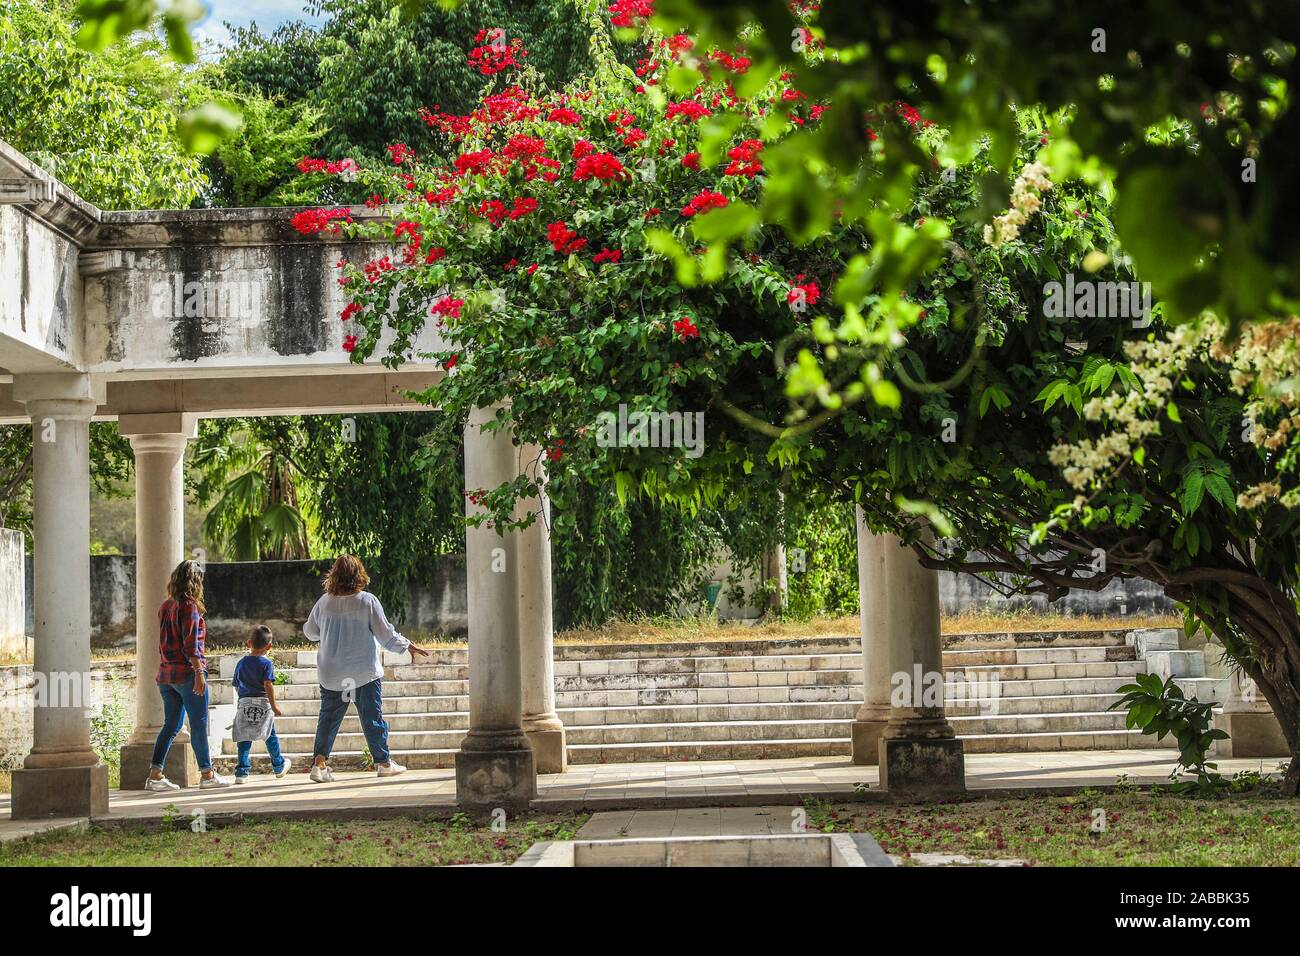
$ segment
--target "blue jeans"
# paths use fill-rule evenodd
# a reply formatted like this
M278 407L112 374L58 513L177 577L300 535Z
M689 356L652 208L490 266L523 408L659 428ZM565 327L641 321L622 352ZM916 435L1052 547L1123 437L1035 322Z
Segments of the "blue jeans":
M172 743L181 730L188 714L191 739L199 769L204 772L212 769L209 751L208 730L209 700L206 686L202 696L193 692L193 678L178 683L157 685L163 702L164 712L163 722L156 740L152 756L151 764L154 769L163 770Z
M252 741L237 741L238 759L234 774L237 777L247 777L251 771L251 757ZM281 752L280 743L273 724L271 731L265 742L268 753L271 759L273 769L277 774L282 771L285 762Z
M377 679L354 690L352 696L356 704L362 730L365 736L372 758L377 765L389 762L388 737L388 725L383 718L382 707L382 679ZM349 702L344 693L321 687L320 710L314 744L314 755L328 758L348 708Z

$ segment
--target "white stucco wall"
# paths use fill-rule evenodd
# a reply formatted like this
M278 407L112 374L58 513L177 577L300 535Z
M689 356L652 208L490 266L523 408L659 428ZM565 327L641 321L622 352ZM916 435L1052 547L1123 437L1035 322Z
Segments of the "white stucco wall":
M12 655L25 655L27 650L27 638L25 634L25 592L24 541L21 533L11 529L0 529L0 658Z

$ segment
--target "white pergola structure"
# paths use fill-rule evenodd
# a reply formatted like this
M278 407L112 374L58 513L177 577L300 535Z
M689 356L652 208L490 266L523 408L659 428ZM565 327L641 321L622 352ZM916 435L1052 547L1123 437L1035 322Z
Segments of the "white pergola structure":
M200 417L355 413L422 408L406 396L435 382L443 371L416 361L398 372L350 364L341 346L344 293L334 280L337 259L370 259L376 249L334 238L300 236L289 224L292 209L102 212L0 141L0 422L30 422L33 429L34 515L34 670L45 689L87 687L91 668L89 549L89 425L94 420L115 420L136 453L137 693L134 730L122 753L122 787L142 788L163 712L153 679L158 664L158 608L171 571L184 557L182 455ZM487 527L467 530L470 726L456 759L457 796L465 806L519 808L536 795L536 774L565 771L565 731L555 712L548 522L538 520L524 531L504 534ZM937 579L894 539L872 536L859 526L866 701L854 724L854 762L881 763L882 781L892 789L939 793L962 788L962 749L940 707L896 706L891 697L893 675L941 671ZM107 770L90 746L90 715L80 694L59 692L36 701L33 748L13 781L13 817L98 816L107 812ZM507 430L481 431L496 409L482 409L471 418L465 433L466 485L476 489L510 481L539 458L538 449L519 446ZM183 785L197 780L192 748L183 734L172 749L166 773ZM439 348L434 330L417 345L427 351ZM520 503L521 510L545 509L545 501Z

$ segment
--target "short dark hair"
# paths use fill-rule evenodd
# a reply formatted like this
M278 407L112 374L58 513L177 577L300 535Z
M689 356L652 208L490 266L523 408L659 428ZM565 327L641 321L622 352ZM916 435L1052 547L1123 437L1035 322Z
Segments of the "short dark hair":
M271 646L273 639L273 634L270 628L264 625L259 625L252 629L249 639L254 650L260 650L265 648Z

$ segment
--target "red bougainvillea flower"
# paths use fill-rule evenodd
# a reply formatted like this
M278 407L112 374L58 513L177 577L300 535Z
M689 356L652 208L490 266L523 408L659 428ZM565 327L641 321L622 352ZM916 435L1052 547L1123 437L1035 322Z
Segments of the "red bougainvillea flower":
M351 353L356 348L358 340L356 335L350 334L344 337L342 344L343 349L347 352Z
M670 56L674 59L679 58L681 54L691 49L694 45L694 41L686 34L678 34L661 41L661 45L670 51Z
M566 223L560 220L547 225L547 238L551 243L555 252L568 254L579 251L587 245L587 240L579 237L577 233L569 230Z
M483 175L489 171L491 162L495 157L491 149L485 149L476 152L461 154L454 162L457 171L463 175Z
M550 447L546 449L545 454L548 459L554 461L559 461L563 455L563 448L565 444L564 439L557 439Z
M527 267L526 271L530 276L535 273L539 266L537 262L533 262Z
M531 197L519 197L515 201L508 215L511 220L517 220L536 211L538 207L537 199Z
M695 122L707 116L712 115L712 111L703 104L690 100L678 103L670 104L665 113L665 119L669 121L680 115L691 122Z
M644 218L647 220L658 216L661 212L660 208L656 207L652 207L644 212Z
M725 170L725 175L738 175L752 178L763 169L762 162L757 158L764 145L760 140L749 139L728 151L729 163Z
M601 252L596 254L593 258L593 263L599 265L605 262L616 264L621 260L622 250L611 250L607 248L603 248Z
M635 114L627 110L615 110L608 114L607 121L621 128L633 125L636 121Z
M631 127L625 131L622 141L623 146L630 148L643 141L647 138L647 134L643 130L638 127Z
M752 62L749 58L739 54L732 54L722 50L714 50L709 54L709 58L727 70L739 74L747 72Z
M586 155L579 159L572 177L574 181L582 181L594 178L601 181L609 181L623 179L631 176L617 157L611 153L595 153Z
M485 218L493 225L499 225L506 216L506 208L503 202L499 200L485 200L480 203L478 213Z
M345 208L337 208L331 209L322 208L304 210L297 213L291 218L291 225L300 233L306 235L316 234L327 230L335 234L341 232L341 222L352 222L350 211Z
M691 217L708 211L714 208L722 208L728 205L727 197L715 191L703 190L688 202L682 209L680 214L685 217Z
M616 27L629 27L642 24L654 14L654 0L616 0L609 8L611 16L611 23Z
M561 125L576 126L581 125L581 118L579 114L573 110L567 107L556 107L550 111L547 116L547 120Z
M347 321L363 311L363 306L359 303L355 302L351 302L344 309L341 316L341 321Z
M507 42L504 30L497 28L481 29L475 37L476 46L469 53L468 64L476 68L482 75L489 76L519 65L519 61L528 55L520 40L516 38Z
M501 155L516 161L525 162L531 161L545 152L546 144L544 140L538 137L525 135L516 135L511 137L506 146L501 151Z
M699 171L701 155L699 152L691 152L684 155L681 161L682 166L689 169Z
M426 264L431 264L445 258L446 252L444 247L438 246L430 249L425 260Z
M431 205L444 206L450 203L460 191L456 186L449 186L436 192L432 191L426 192L425 197L426 202Z
M368 281L373 284L378 281L384 272L391 271L397 267L390 261L390 257L386 255L377 259L372 260L364 265L363 270Z
M572 151L572 159L579 160L595 152L596 148L591 142L585 139L579 139L575 144Z
M416 159L416 154L414 150L404 143L399 143L390 144L386 147L394 165L402 165L407 159Z
M896 103L896 112L909 125L914 127L921 123L922 118L918 110L914 107L904 102L900 101Z
M820 289L815 279L804 282L804 275L801 273L796 276L796 284L793 284L787 295L787 300L790 304L811 305L816 304L820 298Z
M459 357L458 354L451 354L443 363L444 368L448 371L454 369L458 362Z
M683 342L694 338L698 338L699 331L691 316L685 316L673 322L673 330Z
M461 315L461 308L464 304L465 300L446 295L434 302L431 308L431 314L444 317L459 318Z
M296 165L299 171L304 174L321 173L328 175L353 174L357 172L357 165L351 158L335 161L307 157L303 157Z

